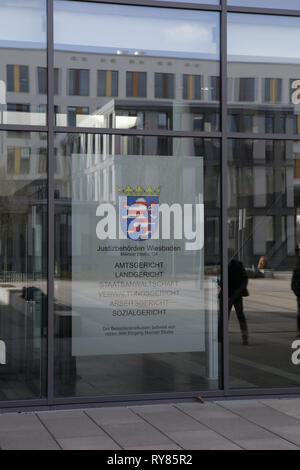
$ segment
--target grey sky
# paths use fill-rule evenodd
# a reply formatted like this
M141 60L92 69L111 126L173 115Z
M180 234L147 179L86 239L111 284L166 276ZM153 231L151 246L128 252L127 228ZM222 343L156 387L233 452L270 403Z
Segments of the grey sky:
M79 44L90 47L126 49L132 49L146 51L176 51L219 55L219 29L218 14L213 12L203 12L133 7L97 4L82 5L82 3L73 4L56 1L55 20L55 45L75 45Z
M188 55L208 55L217 59L219 55L219 14L215 12L207 12L127 6L76 2L64 2L55 0L55 39L57 48L76 49L79 43L81 50L96 48L128 49L149 52L158 51L165 55L166 51ZM298 63L300 59L299 45L300 41L300 18L259 15L230 14L228 18L229 27L228 34L228 52L230 59L245 60L281 61ZM26 47L26 43L46 44L46 29L45 0L0 0L0 41ZM292 4L295 0L285 0L286 5ZM282 0L278 0L277 5L282 4ZM300 0L296 1L300 9ZM258 0L252 0L254 5Z
M300 45L300 18L292 17L285 17L258 15L230 14L228 18L228 52L229 56L248 56L250 60L262 58L262 60L268 59L273 60L277 58L285 58L284 61L299 62L300 56L299 43Z
M0 41L8 41L42 43L46 44L46 17L45 0L0 0Z

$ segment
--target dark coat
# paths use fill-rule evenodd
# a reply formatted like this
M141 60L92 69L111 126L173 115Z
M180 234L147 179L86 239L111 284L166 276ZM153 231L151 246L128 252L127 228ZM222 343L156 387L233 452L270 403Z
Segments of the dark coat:
M300 268L299 266L294 269L291 284L291 288L295 295L298 297L300 296Z
M228 266L228 294L230 298L232 303L242 297L249 296L249 293L247 289L248 277L245 269L242 263L238 260L232 259Z

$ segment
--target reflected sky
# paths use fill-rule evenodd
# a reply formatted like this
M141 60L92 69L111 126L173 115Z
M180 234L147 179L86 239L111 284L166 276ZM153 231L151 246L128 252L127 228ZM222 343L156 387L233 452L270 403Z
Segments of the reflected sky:
M56 49L60 49L93 52L98 51L116 53L120 51L127 51L133 53L138 51L148 55L154 55L184 57L206 57L219 59L219 14L214 12L208 12L142 7L74 2L66 2L55 0L54 36Z
M46 30L47 26L46 19L46 0L0 0L0 47L16 47L25 48L29 45L32 47L45 47L46 43Z
M228 52L229 60L255 61L260 62L300 63L299 45L300 43L300 18L258 15L237 14L233 13L228 15Z

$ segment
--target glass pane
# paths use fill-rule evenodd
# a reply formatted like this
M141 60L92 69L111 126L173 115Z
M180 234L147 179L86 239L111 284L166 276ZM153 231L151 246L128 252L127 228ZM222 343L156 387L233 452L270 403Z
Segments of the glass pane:
M235 14L228 14L228 92L229 114L228 127L231 132L298 134L300 130L300 113L299 109L300 97L299 57L297 45L300 40L300 18L257 15ZM285 41L288 36L290 41Z
M46 125L47 99L46 36L46 0L32 0L28 3L21 0L0 0L0 61L1 65L0 72L0 124Z
M300 9L299 0L226 0L228 1L228 5L237 6L246 6L250 7L278 9L291 9L298 10Z
M47 179L46 166L47 152L47 139L41 140L39 134L35 133L10 131L12 132L0 132L0 400L13 400L46 397L47 346Z
M300 334L300 288L299 251L300 241L299 236L300 192L300 176L299 169L300 143L288 141L229 140L229 218L228 222L229 234L229 307L231 311L229 326L230 352L230 384L232 388L263 388L299 386L300 382L298 355L299 341L295 343Z
M55 273L56 277L55 304L55 392L56 396L78 396L203 390L220 388L220 377L218 321L218 282L220 270L220 189L219 142L214 140L129 136L56 134L57 172L55 186Z
M220 91L219 68L219 14L215 12L192 11L172 9L62 1L56 0L55 5L54 37L55 41L55 65L61 72L60 76L62 81L61 92L64 98L56 99L56 125L61 126L70 126L131 129L159 129L158 121L160 112L167 115L167 130L215 131L219 129L219 109ZM74 114L70 117L68 107L74 108Z

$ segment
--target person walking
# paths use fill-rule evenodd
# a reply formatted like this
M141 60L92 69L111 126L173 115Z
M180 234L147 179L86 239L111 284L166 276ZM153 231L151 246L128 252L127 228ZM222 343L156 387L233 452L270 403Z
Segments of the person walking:
M295 295L297 299L297 328L298 336L300 336L300 261L299 252L297 255L297 261L296 266L293 272L291 283L291 288Z
M243 304L243 297L250 296L247 288L248 282L248 277L245 269L242 263L236 259L232 258L229 263L228 268L228 300L229 304L228 308L229 314L229 318L233 305L235 310L239 323L242 336L242 345L248 345L248 327L246 318L244 313Z

